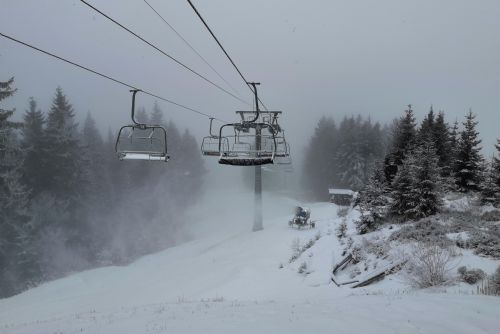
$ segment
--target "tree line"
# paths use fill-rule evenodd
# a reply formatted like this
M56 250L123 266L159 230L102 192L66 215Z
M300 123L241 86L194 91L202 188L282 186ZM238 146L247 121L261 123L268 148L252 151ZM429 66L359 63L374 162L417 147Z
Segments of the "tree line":
M436 214L441 210L443 194L450 192L457 192L475 194L483 204L500 205L500 139L496 142L497 157L486 159L482 156L476 117L470 110L459 128L457 120L451 125L445 121L445 112L434 113L432 107L419 126L410 105L402 117L396 121L393 127L391 143L386 155L375 167L368 181L361 191L357 201L363 214L358 226L359 231L363 233L373 229L388 216L402 220L412 219L416 220Z
M332 117L322 117L319 121L305 152L302 180L303 187L313 199L326 199L328 188L347 188L355 190L361 190L367 181L377 161L383 158L387 147L389 127L358 116L356 117L345 117L338 126Z
M110 129L103 139L91 114L87 114L83 125L77 124L75 111L62 89L57 87L50 109L45 113L39 109L35 100L31 97L21 123L12 121L15 110L0 110L0 298L12 295L41 282L73 272L102 265L121 264L140 256L170 246L181 232L182 213L199 195L205 171L196 140L187 130L182 134L173 122L164 120L162 111L156 103L149 114L143 107L137 115L141 121L164 125L168 133L168 149L172 158L167 164L136 161L127 163L118 161L114 152L115 134ZM14 78L0 83L0 102L15 94Z

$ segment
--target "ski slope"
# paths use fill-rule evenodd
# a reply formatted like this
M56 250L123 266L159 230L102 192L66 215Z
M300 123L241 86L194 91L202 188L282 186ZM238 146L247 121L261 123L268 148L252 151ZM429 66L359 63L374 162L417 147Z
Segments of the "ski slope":
M251 232L251 208L240 203L253 203L251 194L228 192L205 198L205 203L211 210L201 207L191 212L191 219L198 221L191 227L193 240L141 259L125 267L105 267L76 274L45 284L14 297L0 301L0 333L8 334L33 333L284 333L303 333L309 331L318 333L497 333L500 323L500 298L478 296L462 291L444 293L415 291L407 288L403 282L390 278L366 288L354 289L344 286L339 288L330 283L330 272L334 262L340 260L340 247L333 231L340 220L336 215L337 206L327 203L311 204L312 218L318 223L315 230L297 230L289 228L287 222L295 201L266 194L264 198L265 222L263 231ZM304 243L313 239L315 244L290 264L293 243ZM298 267L306 262L308 274L298 274ZM221 196L232 196L232 206L220 201Z

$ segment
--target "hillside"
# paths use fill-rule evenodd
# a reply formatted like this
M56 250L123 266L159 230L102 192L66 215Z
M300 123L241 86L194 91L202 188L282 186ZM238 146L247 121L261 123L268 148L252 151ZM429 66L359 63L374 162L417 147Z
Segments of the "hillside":
M193 240L141 259L125 267L106 267L75 274L40 286L8 299L0 300L0 333L145 333L152 332L175 333L302 333L307 330L322 333L382 333L393 332L416 333L497 333L500 310L500 298L472 295L473 288L461 285L431 291L413 290L408 287L402 276L394 275L365 288L353 289L347 286L338 287L331 283L330 274L333 265L341 259L342 248L334 231L343 219L337 216L339 207L329 203L309 204L317 228L302 230L290 229L287 224L292 208L296 203L292 200L265 195L265 230L255 233L249 232L251 226L244 208L237 205L252 198L245 194L231 194L235 199L230 208L218 200L219 196L210 196L211 216L201 207L191 215L199 221L192 228ZM290 261L295 250L308 243L310 247ZM491 270L497 262L484 259L485 270ZM351 212L347 217L348 221L356 214Z

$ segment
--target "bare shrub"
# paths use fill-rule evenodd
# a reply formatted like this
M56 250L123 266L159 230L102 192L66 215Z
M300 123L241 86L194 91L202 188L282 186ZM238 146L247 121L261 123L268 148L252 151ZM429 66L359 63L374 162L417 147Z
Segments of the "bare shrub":
M466 266L460 266L457 271L462 281L469 284L475 284L486 277L486 273L482 270L477 268L468 270Z
M338 239L344 238L346 237L347 229L347 225L345 221L344 221L340 223L336 230L336 235Z
M492 210L494 211L485 212L481 217L481 219L486 221L491 222L500 221L500 210Z
M450 249L431 244L417 244L412 247L412 251L407 264L408 272L407 278L412 286L419 288L424 288L441 285L445 284L451 280L450 273L452 265L452 253Z
M298 273L303 274L307 274L307 264L306 262L302 262L300 266L298 268Z

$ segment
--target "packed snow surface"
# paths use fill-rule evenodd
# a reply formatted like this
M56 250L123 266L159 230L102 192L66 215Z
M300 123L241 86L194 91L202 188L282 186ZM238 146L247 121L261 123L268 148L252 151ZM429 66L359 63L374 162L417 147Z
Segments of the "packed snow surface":
M191 241L146 257L124 267L107 267L84 272L41 285L20 295L0 301L0 333L122 333L322 333L499 333L500 298L472 295L472 289L420 291L410 289L396 275L366 288L352 289L347 286L336 287L330 280L331 267L343 257L334 230L343 219L337 216L337 206L329 203L308 204L312 220L316 221L316 228L299 230L287 227L295 206L303 203L266 194L264 198L265 219L263 231L251 232L251 206L237 203L252 203L252 195L228 193L206 198L211 210L201 207L191 213L199 221L191 228L195 238ZM292 262L293 248L311 241L315 243ZM233 202L229 205L223 196L232 196ZM297 273L301 265L306 268L302 274ZM234 200L239 196L243 201Z

